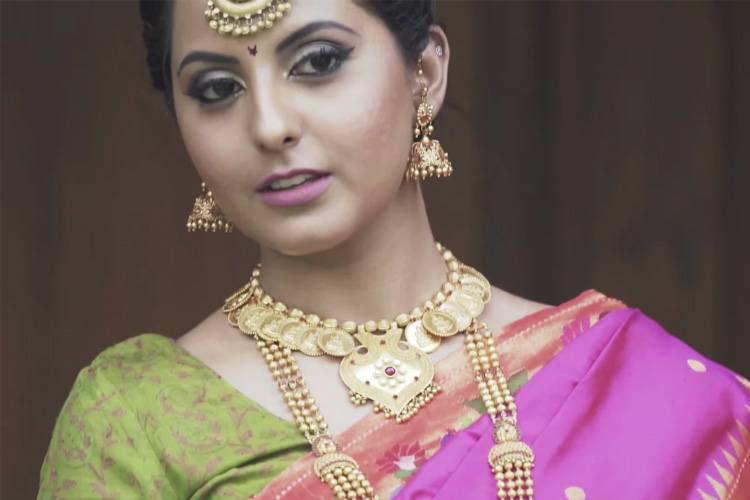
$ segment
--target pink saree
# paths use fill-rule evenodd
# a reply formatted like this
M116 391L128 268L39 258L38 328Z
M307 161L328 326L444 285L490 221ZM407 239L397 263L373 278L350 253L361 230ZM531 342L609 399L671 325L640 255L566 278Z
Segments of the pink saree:
M701 355L639 311L590 289L565 304L535 313L501 329L495 336L502 364L518 406L518 419L523 438L533 449L537 458L534 473L536 499L750 499L750 381ZM397 424L378 415L369 415L335 438L343 450L355 458L383 499L411 500L468 498L482 500L496 499L496 487L486 459L492 443L492 424L485 414L462 350L436 364L436 377L444 391L407 423ZM308 454L275 478L256 498L268 499L330 499L331 492L312 472L313 455Z

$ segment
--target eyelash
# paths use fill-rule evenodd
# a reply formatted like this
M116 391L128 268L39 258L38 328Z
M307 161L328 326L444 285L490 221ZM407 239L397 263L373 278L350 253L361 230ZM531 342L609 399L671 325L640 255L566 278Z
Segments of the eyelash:
M353 49L354 48L344 48L327 44L319 46L317 50L312 50L301 57L297 63L295 63L289 73L290 76L311 76L314 78L318 78L326 76L333 73L338 70L343 63L349 56ZM332 57L335 63L333 67L322 72L314 74L304 74L292 75L293 71L304 63L311 61L314 58L324 56Z
M334 73L339 69L343 62L347 60L353 48L344 48L328 44L325 44L301 56L288 73L289 76L296 78L304 77L317 78L322 78ZM242 90L246 89L232 78L224 77L220 77L197 83L192 83L188 91L187 95L197 100L203 105L213 105L227 100L229 95L238 95L240 90L234 90L237 87ZM329 63L329 68L323 71L310 73L294 73L295 69L311 61L317 57L330 57L334 64ZM211 99L205 97L205 92L218 84L234 83L233 91L233 92L217 98ZM215 95L219 93L214 91Z

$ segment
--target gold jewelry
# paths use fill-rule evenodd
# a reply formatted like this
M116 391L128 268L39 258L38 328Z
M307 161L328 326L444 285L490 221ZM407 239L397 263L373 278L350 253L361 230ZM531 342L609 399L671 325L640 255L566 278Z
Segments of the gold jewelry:
M225 217L216 203L214 199L211 191L207 191L206 182L201 183L202 193L196 199L192 210L188 218L186 226L189 233L199 230L216 232L218 230L222 230L226 232L232 232L233 226Z
M208 0L206 9L204 13L210 27L221 34L230 34L234 36L252 35L263 29L270 29L279 20L290 13L292 3L288 0Z
M368 321L358 324L352 321L340 322L334 318L322 319L314 314L306 314L295 308L290 310L285 304L274 300L262 287L259 280L262 266L258 264L252 273L250 282L228 298L224 307L224 312L236 311L246 304L253 294L263 311L273 308L280 321L294 319L305 327L314 327L343 330L344 336L338 337L344 345L343 351L319 339L322 332L314 329L307 331L307 335L299 335L293 322L276 337L270 320L267 328L259 333L269 340L279 340L294 350L300 350L308 355L315 356L325 354L343 356L352 351L345 346L350 342L345 338L363 330L375 334L384 333L393 328L404 328L408 342L425 352L433 352L432 343L440 343L441 339L466 329L470 323L471 311L481 315L482 305L488 303L490 296L490 284L478 271L458 261L450 250L436 242L436 247L446 262L448 270L446 280L439 291L421 305L390 320ZM261 311L253 313L246 311L247 319ZM457 330L452 326L455 321ZM256 320L258 328L261 323Z
M328 431L328 426L306 385L293 354L294 347L283 340L284 329L278 326L276 313L285 313L286 305L275 301L259 287L259 271L257 267L250 282L227 299L223 309L230 323L254 338L289 408L300 431L311 444L316 459L312 468L319 479L330 486L336 498L378 499L374 489L353 458L341 452ZM476 320L492 292L488 281L476 270L458 262L448 250L436 243L448 263L450 276L458 275L458 280L448 280L454 288L441 306L450 302L453 296L465 295L474 298L458 297L466 303L455 302L470 314L470 323L466 329L465 346L486 408L495 426L495 443L488 456L488 461L496 480L499 498L533 499L533 482L531 474L534 464L534 454L530 447L521 440L516 417L516 406L501 368L493 336L485 324ZM376 351L386 344L389 354L402 331L397 322L387 330L388 321L357 324L355 337L362 345L348 352L354 353L363 348ZM391 359L392 364L376 363L374 368L384 370L375 382L386 381L389 386L391 377L397 377L403 364ZM320 318L294 309L295 315L286 319L298 322L304 317L307 323L311 318L317 327ZM257 316L249 312L259 304L265 305L266 315ZM325 320L322 325L329 330L337 330L332 320ZM448 334L452 328L442 328L439 321L434 330ZM409 356L419 357L420 351L409 345ZM326 332L318 335L318 342L327 345L326 336ZM438 310L434 307L426 310L420 318L423 322L425 313ZM339 335L342 345L350 345L343 338ZM403 349L407 342L399 342L398 348ZM428 392L422 399L432 399ZM360 356L373 356L369 352ZM376 331L386 331L378 336Z
M329 485L337 499L353 498L372 500L378 500L373 488L353 458L339 451L338 446L328 432L328 425L307 388L291 349L276 342L268 342L256 336L257 344L289 408L300 431L311 444L316 458L313 469L318 478Z
M498 489L498 498L533 498L533 487L532 470L534 466L534 454L530 446L521 440L521 436L517 424L516 406L501 367L493 336L484 323L478 325L474 322L465 335L465 344L485 407L495 426L494 439L496 444L491 448L488 457L488 462L495 476Z
M416 141L412 144L408 166L405 176L406 180L424 180L429 177L447 177L453 174L453 168L447 154L442 147L438 140L431 139L430 134L434 133L434 126L432 125L434 106L428 103L426 98L428 91L426 83L422 82L421 101L418 107L416 125L414 131ZM423 76L421 55L417 62L419 77Z
M401 313L392 320L367 321L358 325L352 321L340 323L334 318L322 320L316 314L306 314L295 308L290 310L284 303L274 300L260 285L260 264L253 270L250 282L227 299L223 311L229 315L230 322L246 334L283 345L311 356L328 355L341 357L340 376L350 391L350 401L357 405L363 405L372 399L375 412L382 412L388 417L394 416L397 422L408 420L441 389L433 383L434 369L426 353L433 351L440 343L442 338L451 336L469 327L473 318L481 315L491 295L490 284L478 271L459 262L452 253L437 242L436 247L446 262L448 269L447 280L435 294L421 306L414 308L409 314ZM401 339L405 330L406 342Z

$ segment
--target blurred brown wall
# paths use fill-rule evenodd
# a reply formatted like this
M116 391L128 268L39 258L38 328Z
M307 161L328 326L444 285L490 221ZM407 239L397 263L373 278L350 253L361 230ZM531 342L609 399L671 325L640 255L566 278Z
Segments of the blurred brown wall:
M461 2L440 2L439 18L447 23L452 52L448 106L436 124L436 135L448 149L457 171L451 179L428 183L427 194L436 236L462 258L485 271L496 285L527 297L558 304L591 286L643 309L696 349L746 375L750 374L750 322L743 306L749 294L750 206L750 3L712 2ZM239 235L187 235L183 222L200 187L176 129L147 80L136 1L1 1L2 187L2 498L32 498L36 493L39 469L55 418L78 371L106 346L147 330L178 337L220 304L227 293L243 283L257 256L254 246Z

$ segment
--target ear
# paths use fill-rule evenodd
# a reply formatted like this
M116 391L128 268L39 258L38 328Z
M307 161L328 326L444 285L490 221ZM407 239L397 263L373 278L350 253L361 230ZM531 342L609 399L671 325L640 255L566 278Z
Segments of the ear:
M442 107L447 89L448 69L450 54L450 49L447 37L444 31L440 26L434 24L429 28L428 43L422 53L422 65L423 75L421 79L428 85L427 101L435 107L434 118L438 115ZM421 85L415 63L413 93L416 108L421 100ZM438 55L437 47L441 47L442 55Z

